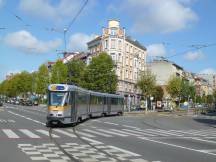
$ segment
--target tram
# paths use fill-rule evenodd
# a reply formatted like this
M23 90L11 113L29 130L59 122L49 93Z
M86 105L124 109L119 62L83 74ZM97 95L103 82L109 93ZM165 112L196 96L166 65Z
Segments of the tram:
M113 94L103 93L91 91L84 89L74 85L60 84L52 84L48 86L48 108L47 121L46 125L49 126L63 124L63 125L68 124L75 124L80 122L83 120L93 117L99 117L113 115L122 115L124 107L124 97L119 95Z

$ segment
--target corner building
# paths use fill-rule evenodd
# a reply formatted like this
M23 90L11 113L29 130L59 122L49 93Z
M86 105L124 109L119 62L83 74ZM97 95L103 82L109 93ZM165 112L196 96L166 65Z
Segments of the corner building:
M91 58L100 53L105 52L109 54L112 58L115 63L116 67L116 75L118 76L118 80L117 93L125 96L126 101L128 106L130 106L138 103L140 99L140 91L134 87L139 76L140 72L146 70L146 65L147 51L145 47L140 44L137 40L133 40L130 36L126 36L125 29L120 27L119 21L115 20L108 20L108 28L103 28L101 36L98 36L94 39L87 43L90 54L87 60L87 65L91 59Z

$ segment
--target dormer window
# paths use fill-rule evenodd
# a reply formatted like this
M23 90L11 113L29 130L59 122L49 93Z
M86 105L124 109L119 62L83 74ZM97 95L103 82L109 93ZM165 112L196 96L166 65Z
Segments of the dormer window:
M117 32L116 28L111 28L111 35L114 35L112 36L116 35L116 30Z

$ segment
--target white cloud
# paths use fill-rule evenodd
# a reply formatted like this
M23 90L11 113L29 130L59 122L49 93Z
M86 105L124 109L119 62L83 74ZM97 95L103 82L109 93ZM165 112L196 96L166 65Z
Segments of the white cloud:
M94 39L95 35L89 35L82 33L76 33L72 35L71 35L69 39L68 48L71 50L76 52L87 51L87 42L92 41L90 40Z
M200 51L196 51L194 52L189 52L184 55L184 59L185 59L189 61L193 61L200 60L204 58L204 54Z
M200 74L216 74L216 70L212 68L205 68L207 69L203 69L203 70L198 73Z
M153 32L166 33L173 32L189 27L192 23L197 21L199 19L198 18L195 12L189 7L190 3L188 2L191 0L124 0L122 6L121 11L128 14L134 24L133 25L133 31L135 32L142 33Z
M32 53L46 53L50 51L55 49L60 46L62 42L60 39L56 39L51 41L47 41L47 42L39 40L30 33L28 31L22 30L17 32L11 33L5 36L4 41L8 46L15 48L22 51L23 52L31 54Z
M148 46L147 47L147 54L150 56L165 56L166 54L166 50L164 45L162 44L152 44Z
M36 16L41 18L45 18L50 19L55 21L59 21L60 20L65 19L66 15L68 17L74 16L78 11L83 4L83 1L75 0L60 0L56 2L54 2L50 0L20 0L20 2L19 6L20 10L25 12L31 15ZM89 3L87 7L89 8L93 6L94 5L94 1L89 2Z

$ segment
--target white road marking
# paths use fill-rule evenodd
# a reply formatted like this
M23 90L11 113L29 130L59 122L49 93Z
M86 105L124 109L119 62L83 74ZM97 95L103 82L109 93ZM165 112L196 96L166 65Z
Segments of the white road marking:
M15 113L11 111L7 111L12 114L26 119L34 122L39 124L46 125L45 123L35 120L25 116Z
M49 136L49 132L45 130L39 129L40 130L35 130L38 132L44 135ZM52 137L57 138L58 138L60 137L54 134L52 134Z
M198 152L207 154L211 155L216 156L216 154L202 151L203 150L199 150L191 148L178 145L164 142L159 141L150 139L149 138L141 137L137 137L143 140L152 142L161 144L174 147L188 150Z
M122 125L122 126L130 128L138 129L140 128L128 125Z
M184 132L186 133L184 134L191 134L195 136L207 136L205 135L200 134L204 131L202 130L188 130Z
M216 149L209 149L207 150L200 150L200 151L208 153L215 152L216 152Z
M96 136L90 134L79 131L76 131L77 134L88 137L93 138ZM71 131L71 130L70 129L70 131Z
M85 137L80 137L83 139L87 141L91 142L91 144L97 145L104 144L102 142L98 141Z
M134 133L131 133L119 130L115 129L109 129L112 131L124 134L128 135L137 136L137 137L140 136L142 135L138 135Z
M106 134L98 132L96 132L96 130L83 129L82 131L90 132L91 133L99 135L106 137L113 137L113 136Z
M61 129L53 129L53 131L60 133L73 138L77 136L76 135L69 133Z
M130 152L132 151L124 150L124 149L113 146L108 146L108 147L113 149L118 150L127 154L129 154L133 156L137 156L135 157L142 156L136 153Z
M19 129L19 131L20 131L26 135L31 138L39 138L41 137L37 135L26 129Z
M15 123L15 121L11 119L9 119L8 122Z
M167 130L157 129L153 130L155 129L151 130L153 129L149 129L149 130L157 132L159 132L160 135L160 133L167 134L170 136L170 135L179 136L184 136L181 134L171 133Z
M118 133L106 130L101 129L97 129L100 131L106 133L115 135L123 137L127 137L128 135Z
M144 132L143 132L136 130L122 129L122 130L135 133L143 135L152 136L156 136L156 135Z
M120 125L115 123L110 122L104 122L104 123L112 125Z
M216 141L208 140L197 138L192 138L193 140L204 141L202 142L212 143L216 144Z
M3 132L10 138L20 138L18 135L11 130L9 129L2 129Z
M170 136L166 134L162 134L156 131L150 130L134 129L136 130L134 131L138 131L148 134L146 135L150 134L156 136Z

